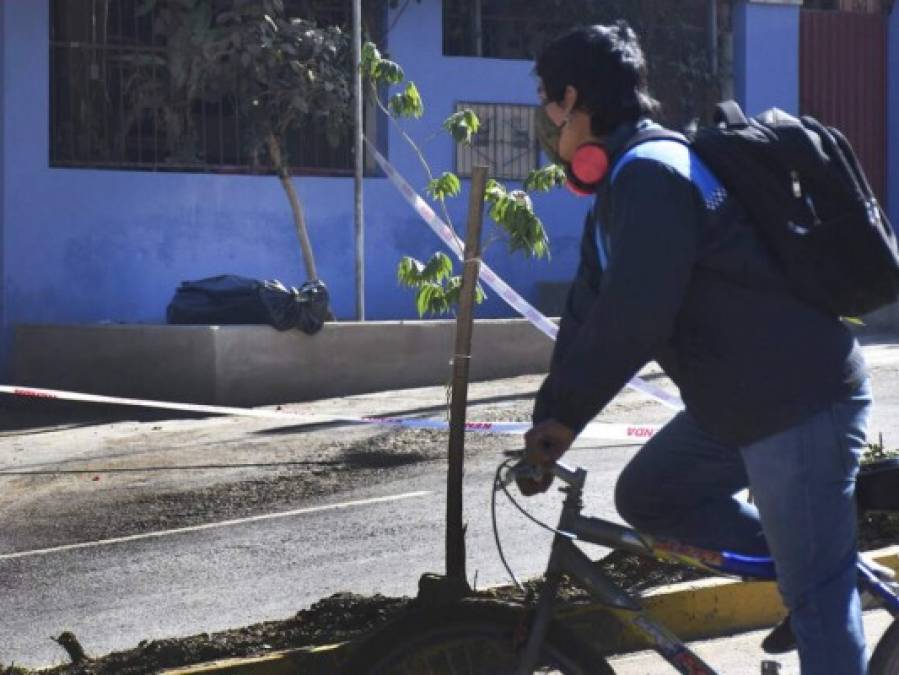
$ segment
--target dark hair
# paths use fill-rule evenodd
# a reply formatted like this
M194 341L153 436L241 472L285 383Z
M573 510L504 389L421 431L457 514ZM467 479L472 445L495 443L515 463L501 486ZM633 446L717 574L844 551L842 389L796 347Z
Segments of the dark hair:
M636 34L626 21L619 21L612 25L597 25L578 27L550 42L537 59L535 69L542 82L547 100L557 102L563 100L566 86L572 85L578 92L576 107L589 111L592 116L592 131L599 136L607 136L622 124L655 114L659 108L658 102L649 95L646 62Z

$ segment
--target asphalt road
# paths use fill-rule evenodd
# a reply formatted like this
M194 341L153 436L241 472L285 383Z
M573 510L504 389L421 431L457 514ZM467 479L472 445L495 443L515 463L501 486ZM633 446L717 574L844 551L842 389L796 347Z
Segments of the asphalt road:
M324 596L343 591L413 596L420 573L442 570L445 467L437 451L446 443L439 433L386 432L356 427L301 429L279 434L259 421L215 419L107 423L8 431L0 435L0 469L91 468L86 475L0 477L0 604L0 663L40 666L64 661L64 653L48 637L70 629L94 655L135 646L141 640L208 632L289 616ZM509 581L495 550L489 516L490 488L499 450L517 446L515 437L470 438L465 479L469 579L479 588ZM616 519L610 493L616 474L637 447L601 447L595 443L579 445L568 458L590 470L586 502L592 514ZM899 446L899 346L868 348L878 403L872 428L891 447ZM550 535L526 521L501 499L498 514L506 555L520 577L537 575L545 565ZM351 415L417 410L422 414L442 400L442 390L435 388L306 404L303 410ZM537 377L473 386L470 419L521 419L526 416ZM246 461L249 456L255 461L302 461L306 464L272 474L271 468L133 473L103 472L102 467L136 468L210 461ZM603 417L612 421L661 422L671 413L632 394L623 394ZM552 522L560 502L557 491L525 503L535 515ZM303 488L284 492L285 481Z
M217 528L6 558L0 553L0 582L4 588L0 618L0 661L31 665L50 664L64 655L47 637L71 629L90 652L98 654L134 646L141 640L216 631L265 620L285 618L323 597L341 591L414 596L421 573L443 571L444 472L434 463L411 475L308 504L320 507L386 496L400 496L394 501L353 504L259 521L239 522ZM509 581L495 551L489 516L489 490L496 461L485 455L467 465L468 575L480 587ZM499 514L504 547L515 572L524 578L538 574L547 557L549 536L502 503ZM613 517L610 497L604 490L632 449L607 448L600 452L586 450L571 455L592 470L590 512ZM537 515L552 521L559 501L555 494L526 504Z

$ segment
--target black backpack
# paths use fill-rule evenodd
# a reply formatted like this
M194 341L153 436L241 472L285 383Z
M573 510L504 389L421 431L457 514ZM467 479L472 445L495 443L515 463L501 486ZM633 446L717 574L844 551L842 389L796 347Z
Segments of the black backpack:
M779 263L799 297L836 316L857 317L894 302L899 296L899 254L895 235L847 139L837 130L805 115L799 119L775 108L749 119L733 100L718 104L714 127L701 127L691 135L691 147L746 211L775 260Z

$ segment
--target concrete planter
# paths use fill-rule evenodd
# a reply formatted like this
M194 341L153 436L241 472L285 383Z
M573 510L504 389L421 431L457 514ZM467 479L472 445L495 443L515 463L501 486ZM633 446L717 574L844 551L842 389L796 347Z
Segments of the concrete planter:
M16 327L13 360L13 384L128 397L236 406L255 406L446 383L454 342L455 321L412 321L400 322L330 323L315 337L296 331L279 332L268 326L77 325L21 325ZM477 320L473 337L472 380L486 380L547 371L553 342L523 320Z

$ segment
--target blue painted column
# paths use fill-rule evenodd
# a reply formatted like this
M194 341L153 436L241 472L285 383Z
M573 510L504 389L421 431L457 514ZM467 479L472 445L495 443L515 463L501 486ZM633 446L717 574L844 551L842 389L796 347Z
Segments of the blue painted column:
M0 162L2 166L3 198L2 250L0 330L0 378L6 379L11 375L10 361L13 325L16 321L17 303L13 296L18 281L15 269L25 267L37 269L42 267L44 251L48 243L47 236L28 245L22 245L20 236L32 227L31 215L42 204L56 213L63 212L64 199L52 190L41 190L35 185L38 177L46 174L49 162L49 46L50 0L0 0L2 7L2 28L0 50L4 52L2 60L2 91L3 141L0 145Z
M749 114L754 115L775 106L793 114L799 114L799 70L800 12L801 0L784 0L777 2L756 2L741 0L734 9L734 78L735 94L738 101Z
M888 52L887 75L888 82L887 99L887 193L886 197L890 220L895 228L899 228L899 5L894 4L888 23Z
M0 1L0 382L7 379L5 351L3 344L7 332L6 309L5 257L7 249L5 237L6 223L5 197L6 161L3 149L8 145L5 136L6 99L5 94L6 86L5 67L8 60L4 54L10 41L6 39L5 14L5 3Z

